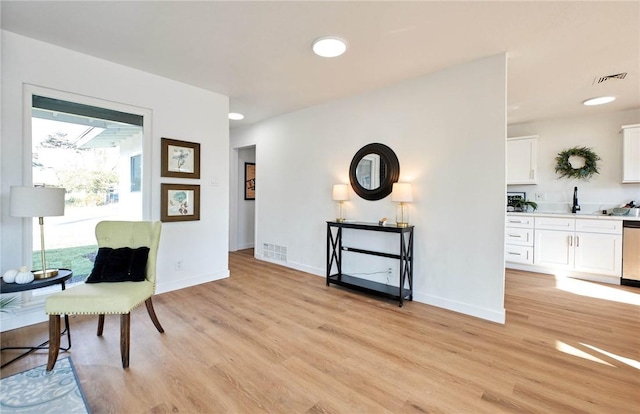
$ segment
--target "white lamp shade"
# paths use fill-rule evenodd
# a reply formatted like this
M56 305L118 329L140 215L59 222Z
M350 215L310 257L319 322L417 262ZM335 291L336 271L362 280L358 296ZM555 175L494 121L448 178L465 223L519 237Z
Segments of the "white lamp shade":
M393 202L413 202L412 192L412 188L410 183L405 183L397 182L393 184L391 198Z
M332 199L335 201L345 201L349 200L349 196L348 187L346 184L335 184L334 186L333 184Z
M65 188L35 187L14 187L13 185L10 189L10 215L14 217L41 217L60 216L64 215Z

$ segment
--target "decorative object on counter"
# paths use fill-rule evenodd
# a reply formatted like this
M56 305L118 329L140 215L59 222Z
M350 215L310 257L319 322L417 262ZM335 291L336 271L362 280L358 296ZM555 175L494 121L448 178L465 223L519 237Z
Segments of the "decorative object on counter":
M379 220L378 224L381 226L385 226L386 224L387 219L388 218L384 217L380 220Z
M630 208L618 207L620 208L614 208L611 210L611 214L615 216L619 216L628 215L630 211Z
M393 202L398 202L396 213L396 223L397 227L408 227L408 220L409 222L408 212L406 208L406 204L413 201L411 183L403 183L397 182L393 183L391 196Z
M534 212L538 207L537 203L533 201L532 201L519 198L518 199L514 199L513 203L513 207L515 212L527 212L530 206Z
M334 201L338 201L338 216L335 221L341 223L345 221L344 206L344 202L349 200L349 196L348 187L346 184L334 184L332 192L332 198Z
M25 266L21 266L15 278L15 283L18 284L26 284L32 282L34 279L34 274Z
M6 271L3 275L3 281L6 283L15 283L15 280L18 273L18 269L11 269Z
M639 208L638 207L635 203L634 201L629 201L631 202L621 205L620 207L614 208L611 210L611 214L615 216L632 215L630 216L638 217L638 212Z
M46 269L44 225L44 217L59 216L64 216L65 198L65 188L39 187L16 187L12 186L10 189L10 215L14 217L39 217L41 248L41 258L42 270L35 272L35 278L42 279L52 277L58 275L58 269Z
M511 212L515 211L514 204L515 201L519 199L524 200L526 199L526 193L524 192L507 192L507 212Z
M599 170L596 162L602 159L590 148L586 147L575 147L563 151L558 154L555 159L556 163L555 172L559 174L559 178L567 177L568 178L574 178L586 180L588 181L594 174L599 174ZM583 164L579 163L579 161L583 161Z

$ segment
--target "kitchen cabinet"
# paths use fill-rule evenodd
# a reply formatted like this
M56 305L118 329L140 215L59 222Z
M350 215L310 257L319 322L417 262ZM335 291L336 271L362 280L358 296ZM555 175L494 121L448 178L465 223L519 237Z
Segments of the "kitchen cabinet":
M523 137L515 137L507 139L507 153L506 157L507 165L507 184L537 184L537 136L525 136Z
M507 216L505 231L505 261L514 263L533 264L534 220L533 216Z
M622 261L622 234L621 221L588 219L557 218L549 217L536 217L534 225L535 233L534 248L534 265L550 267L560 269L620 277Z
M640 124L635 125L622 126L623 138L623 174L622 183L640 183Z

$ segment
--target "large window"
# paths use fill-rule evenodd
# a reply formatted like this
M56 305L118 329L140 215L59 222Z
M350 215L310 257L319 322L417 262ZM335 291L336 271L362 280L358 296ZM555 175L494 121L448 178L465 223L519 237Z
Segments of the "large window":
M91 271L97 249L94 232L95 226L101 220L139 220L143 218L143 210L141 193L143 181L142 177L143 117L111 109L41 96L33 94L32 105L32 184L66 188L65 216L46 218L46 243L48 268L70 268L74 274L73 282L83 281ZM36 218L33 228L33 269L39 269L40 246L39 229Z

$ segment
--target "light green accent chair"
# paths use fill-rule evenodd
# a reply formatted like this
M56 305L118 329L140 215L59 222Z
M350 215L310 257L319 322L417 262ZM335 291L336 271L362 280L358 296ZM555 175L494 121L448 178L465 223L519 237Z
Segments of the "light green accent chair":
M45 310L49 317L49 337L50 341L47 371L52 370L56 362L60 346L60 315L80 315L87 314L98 315L97 335L101 336L103 332L105 314L120 314L120 343L122 364L123 368L128 368L129 362L130 312L144 302L153 324L160 333L165 332L156 316L152 302L156 284L156 262L161 231L161 222L141 221L102 221L96 225L95 233L99 247L119 248L124 247L136 248L149 247L148 259L146 267L146 280L139 282L95 283L78 285L49 296L46 301Z

